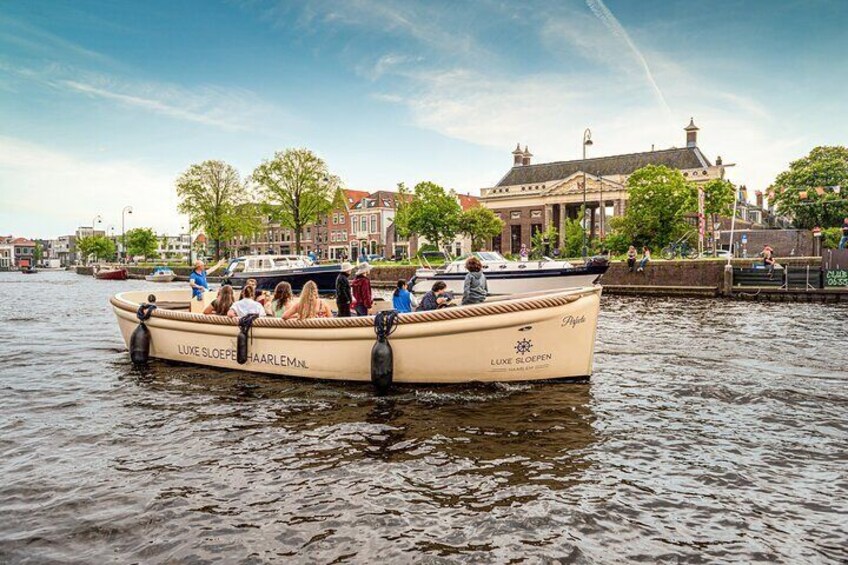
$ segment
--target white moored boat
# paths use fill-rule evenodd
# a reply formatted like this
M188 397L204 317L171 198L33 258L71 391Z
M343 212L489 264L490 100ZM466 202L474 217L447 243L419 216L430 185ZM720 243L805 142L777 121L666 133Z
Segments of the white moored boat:
M472 253L481 261L490 295L510 295L522 292L533 292L585 287L593 285L607 271L609 264L605 258L595 257L588 259L584 265L575 266L566 261L559 261L547 258L541 260L509 261L497 252L476 252ZM466 272L465 263L469 256L464 256L438 269L426 267L417 270L409 285L412 292L423 293L431 290L433 284L438 281L444 282L449 292L462 295Z
M172 282L177 277L171 268L167 267L160 266L155 268L153 272L145 277L145 280L152 282Z
M480 381L527 381L560 378L586 378L591 374L601 286L496 299L480 304L398 315L396 328L389 338L393 354L393 381L403 383L460 383ZM157 293L157 307L147 321L149 345L145 344L150 357L225 368L299 377L353 381L371 381L372 349L375 343L375 317L367 317L291 320L260 318L253 323L246 363L241 365L236 361L240 330L235 319L189 312L190 291L171 290ZM111 300L123 338L132 352L138 350L131 337L139 325L138 308L148 297L146 292L117 293Z

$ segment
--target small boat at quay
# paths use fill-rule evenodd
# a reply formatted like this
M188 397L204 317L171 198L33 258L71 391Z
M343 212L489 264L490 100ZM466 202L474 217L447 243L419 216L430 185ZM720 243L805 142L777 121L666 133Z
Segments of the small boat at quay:
M25 266L20 269L21 274L37 274L38 270L35 268L31 266Z
M472 254L481 260L490 295L507 295L523 292L532 292L590 286L596 283L609 267L609 261L603 257L589 258L584 265L575 266L566 261L558 261L548 258L540 260L509 261L497 252L476 252ZM466 273L465 262L469 256L464 256L439 269L425 267L417 270L409 285L411 292L422 293L431 290L433 284L438 281L446 283L448 291L455 294L462 294Z
M150 282L172 282L177 277L171 268L163 266L159 266L154 269L153 273L146 276L145 279Z
M335 293L335 281L341 271L341 264L317 265L306 256L292 255L256 255L237 258L231 261L223 275L223 282L237 288L243 287L248 279L255 279L259 290L273 291L278 283L284 281L290 284L295 292L299 292L307 281L311 280L316 283L320 293Z
M492 299L484 303L397 315L388 341L393 383L428 383L509 382L555 379L585 379L591 375L601 289L600 285ZM380 344L379 316L298 320L259 317L251 326L249 340L236 319L191 312L189 290L167 290L150 297L145 291L121 292L110 299L122 335L134 361L141 346L145 347L144 357L285 376L346 381L373 381L375 341ZM141 309L153 297L158 308L150 310ZM135 335L147 335L137 342Z
M120 267L103 267L96 265L93 268L93 274L96 279L101 280L128 280L128 273L127 269Z

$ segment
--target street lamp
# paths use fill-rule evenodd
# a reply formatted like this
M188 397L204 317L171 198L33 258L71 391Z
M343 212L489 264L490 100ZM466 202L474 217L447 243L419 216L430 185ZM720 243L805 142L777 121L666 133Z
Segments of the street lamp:
M582 254L584 259L587 257L588 253L586 234L586 217L587 195L587 185L586 166L585 162L586 158L586 149L593 144L591 137L591 132L589 128L586 128L583 134L583 161L582 165L583 171L583 208L582 212L583 234L583 243Z
M126 251L125 228L125 216L127 213L131 214L133 210L131 206L125 206L122 211L122 246L121 255L126 263Z
M101 215L98 214L93 218L92 223L92 237L94 234L95 229L96 231L96 224L98 223L102 223L102 219Z

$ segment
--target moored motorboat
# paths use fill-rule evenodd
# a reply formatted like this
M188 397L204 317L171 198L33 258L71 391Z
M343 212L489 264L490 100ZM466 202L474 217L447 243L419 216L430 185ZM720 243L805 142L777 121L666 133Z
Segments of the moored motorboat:
M596 286L496 299L480 304L398 315L396 328L389 339L393 353L393 381L403 383L446 383L528 381L561 378L586 378L591 374L601 288ZM372 348L375 343L374 317L334 318L295 320L260 318L253 323L245 364L238 364L237 357L240 328L236 319L188 312L191 295L186 290L171 290L157 293L158 306L145 323L149 332L149 357L203 365L298 377L366 382L371 380ZM110 300L127 347L133 347L131 336L139 326L138 309L148 298L147 292L124 292L116 295Z
M177 277L171 268L163 266L159 266L154 269L153 273L146 276L145 279L150 282L172 282Z
M35 268L31 266L25 266L20 269L21 274L37 274L38 270Z
M279 282L288 282L295 292L299 292L307 281L313 280L321 293L334 293L336 279L341 271L341 264L321 265L316 265L308 257L295 255L258 255L237 258L230 262L223 276L223 281L237 288L243 287L248 279L255 279L259 290L273 291Z
M475 252L474 255L481 261L490 295L509 295L521 292L532 292L584 287L595 284L609 268L608 259L601 257L594 257L587 260L583 265L575 266L566 261L558 261L547 258L541 260L509 261L497 252ZM426 267L417 270L409 285L411 292L420 293L429 291L435 282L440 281L445 283L449 292L462 294L466 273L465 262L468 257L464 256L438 269Z
M93 269L93 276L99 280L128 280L128 273L127 269L120 267L101 267L95 266Z

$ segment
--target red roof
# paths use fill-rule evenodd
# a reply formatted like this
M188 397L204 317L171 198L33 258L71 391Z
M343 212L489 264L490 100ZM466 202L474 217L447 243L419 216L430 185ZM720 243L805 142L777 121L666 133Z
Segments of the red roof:
M479 198L469 195L457 194L462 211L479 205Z
M350 208L360 200L365 197L369 195L369 192L365 191L354 190L348 189L344 190L348 208Z
M13 245L30 246L34 246L35 242L27 239L25 238L20 237L15 239L11 242Z

